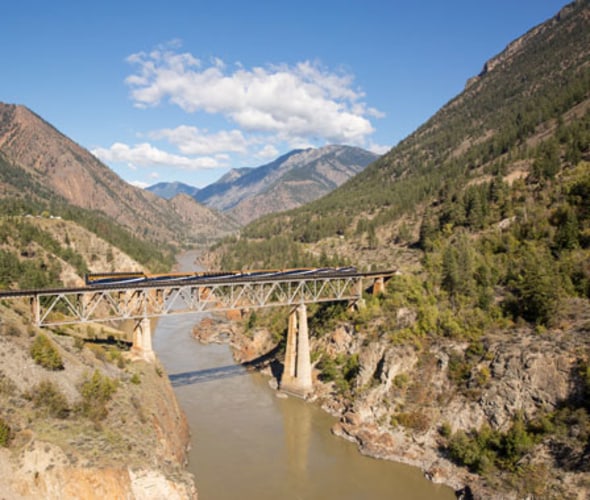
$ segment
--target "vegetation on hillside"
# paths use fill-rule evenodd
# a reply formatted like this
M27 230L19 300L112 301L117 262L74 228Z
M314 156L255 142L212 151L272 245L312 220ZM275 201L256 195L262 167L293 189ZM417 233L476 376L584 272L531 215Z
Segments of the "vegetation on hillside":
M468 347L448 356L448 380L461 395L475 403L492 376L486 362L486 341L491 334L508 340L525 331L535 332L541 338L556 332L586 331L590 301L590 23L590 1L581 1L534 33L516 51L470 85L422 127L362 173L331 194L300 209L260 219L245 228L240 239L226 240L218 248L222 264L233 268L317 265L317 241L335 238L354 249L354 241L364 237L367 252L379 257L401 246L419 255L420 266L405 269L389 282L385 295L366 298L367 308L353 315L339 307L319 307L310 309L310 330L319 338L336 324L346 325L347 331L363 332L363 342L377 341L415 349L425 371L429 366L429 345L451 340ZM571 375L575 390L554 412L541 408L532 420L516 414L510 427L501 431L488 426L452 433L449 426L442 429L442 453L491 481L498 474L514 487L521 479L523 494L538 494L545 479L542 468L523 459L541 442L546 443L562 471L588 471L590 443L590 353L583 349L571 353L579 368ZM359 357L315 351L312 355L323 381L332 381L335 392L348 408L367 388L358 386ZM422 411L399 408L391 414L391 425L422 433L432 424ZM395 389L424 405L427 390L401 374L394 382ZM328 254L322 262L340 263L341 256ZM407 227L407 220L418 220L419 232ZM257 324L267 321L258 313ZM379 234L392 236L379 242Z
M6 217L33 215L50 215L72 221L92 232L131 257L138 262L154 272L169 270L174 263L174 256L177 249L165 243L139 238L99 211L92 211L71 205L34 180L24 169L13 166L0 153L0 182L11 186L12 191L8 191L9 195L0 198L0 213ZM65 255L56 254L73 265L80 274L84 272L84 265L79 258L72 254L70 249L64 249ZM49 243L48 252L60 251L54 242L50 242L46 235L28 235L29 238L35 240L42 245ZM9 229L14 226L14 221L6 220L2 223ZM30 223L25 231L29 233L33 232Z
M503 166L509 166L536 156L535 136L554 135L556 129L578 119L570 112L589 98L590 84L590 23L582 11L589 9L588 0L578 3L552 27L543 30L529 41L521 50L470 85L466 91L451 101L413 134L399 144L383 157L335 191L317 201L279 216L267 216L244 228L242 236L254 240L271 238L278 235L289 238L293 244L311 242L337 235L352 237L357 218L365 216L374 229L390 223L402 215L410 213L439 195L442 186L452 185L459 190L484 174L489 175ZM570 161L574 163L582 148L573 132L569 139Z

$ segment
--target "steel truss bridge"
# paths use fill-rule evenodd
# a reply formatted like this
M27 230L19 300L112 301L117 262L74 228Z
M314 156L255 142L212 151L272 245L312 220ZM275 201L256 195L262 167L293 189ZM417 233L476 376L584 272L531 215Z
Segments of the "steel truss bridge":
M353 305L361 303L364 290L377 294L384 290L384 284L396 271L359 272L353 268L325 268L321 269L299 269L284 271L231 272L205 273L190 275L163 275L155 279L119 278L123 273L111 273L113 279L99 280L84 287L9 291L0 291L0 299L28 298L31 302L33 323L40 327L111 322L126 320L134 320L133 350L148 361L155 358L151 345L150 319L175 314L214 312L284 306L290 307L287 364L290 356L294 365L309 356L306 304L343 301ZM286 384L294 394L304 395L311 390L311 369L308 361L302 366L285 367L287 376L291 372L291 379ZM303 371L306 379L301 383L300 375ZM293 353L288 353L291 344Z
M115 284L111 283L72 288L43 289L0 292L0 299L26 297L31 299L34 324L42 327L84 323L110 322L119 320L152 318L174 314L197 313L278 306L290 306L323 302L346 301L353 303L359 301L365 288L379 288L382 283L393 275L395 271L364 272L331 270L291 274L271 272L252 276L247 274L237 275L206 276L187 280L162 280Z

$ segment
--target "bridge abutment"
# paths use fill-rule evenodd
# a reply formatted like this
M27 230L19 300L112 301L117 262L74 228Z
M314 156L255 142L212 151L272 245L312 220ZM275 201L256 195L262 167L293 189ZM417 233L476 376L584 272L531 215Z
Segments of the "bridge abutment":
M154 362L156 358L152 347L151 330L151 326L150 319L144 317L135 324L133 332L133 336L132 353L139 357L140 357L149 362Z
M305 398L312 390L312 374L309 343L309 337L307 319L307 310L305 304L301 304L290 312L289 319L286 352L285 356L284 369L281 379L280 386L281 390L299 397Z

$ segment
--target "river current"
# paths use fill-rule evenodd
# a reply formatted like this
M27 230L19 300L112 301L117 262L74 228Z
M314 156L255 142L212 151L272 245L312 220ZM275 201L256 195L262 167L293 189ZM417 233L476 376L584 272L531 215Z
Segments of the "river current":
M295 398L279 399L268 383L268 378L258 373L250 373L234 362L228 345L204 345L192 338L192 328L201 318L197 314L162 317L155 328L153 343L155 351L167 370L178 400L188 419L192 437L188 468L195 476L200 500L351 499L449 500L455 498L452 489L429 482L418 469L397 463L373 459L360 455L355 445L331 434L329 430L336 420L314 405ZM194 253L187 253L179 258L179 270L194 269Z

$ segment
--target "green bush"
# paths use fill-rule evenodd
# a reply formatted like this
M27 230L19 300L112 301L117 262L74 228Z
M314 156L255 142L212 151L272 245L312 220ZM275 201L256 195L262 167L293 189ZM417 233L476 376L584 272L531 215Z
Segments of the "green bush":
M486 426L482 426L479 431L472 431L468 434L460 430L448 438L447 449L452 460L459 464L467 467L473 472L480 474L487 474L494 468L512 472L518 470L518 463L525 455L531 451L535 443L535 436L534 429L529 429L521 416L517 416L514 420L511 427L505 434Z
M104 419L108 415L107 404L111 399L117 388L117 382L107 376L102 374L99 370L95 370L92 376L85 376L81 386L81 391L82 399L79 410L82 415L94 421L98 421Z
M57 349L46 335L40 333L35 339L30 349L30 353L35 362L39 365L47 369L55 371L56 370L62 370L64 367L62 359Z
M326 354L323 354L317 368L321 369L320 379L324 381L333 381L339 392L344 393L350 390L359 371L360 365L358 353L350 355L340 354L333 358Z

